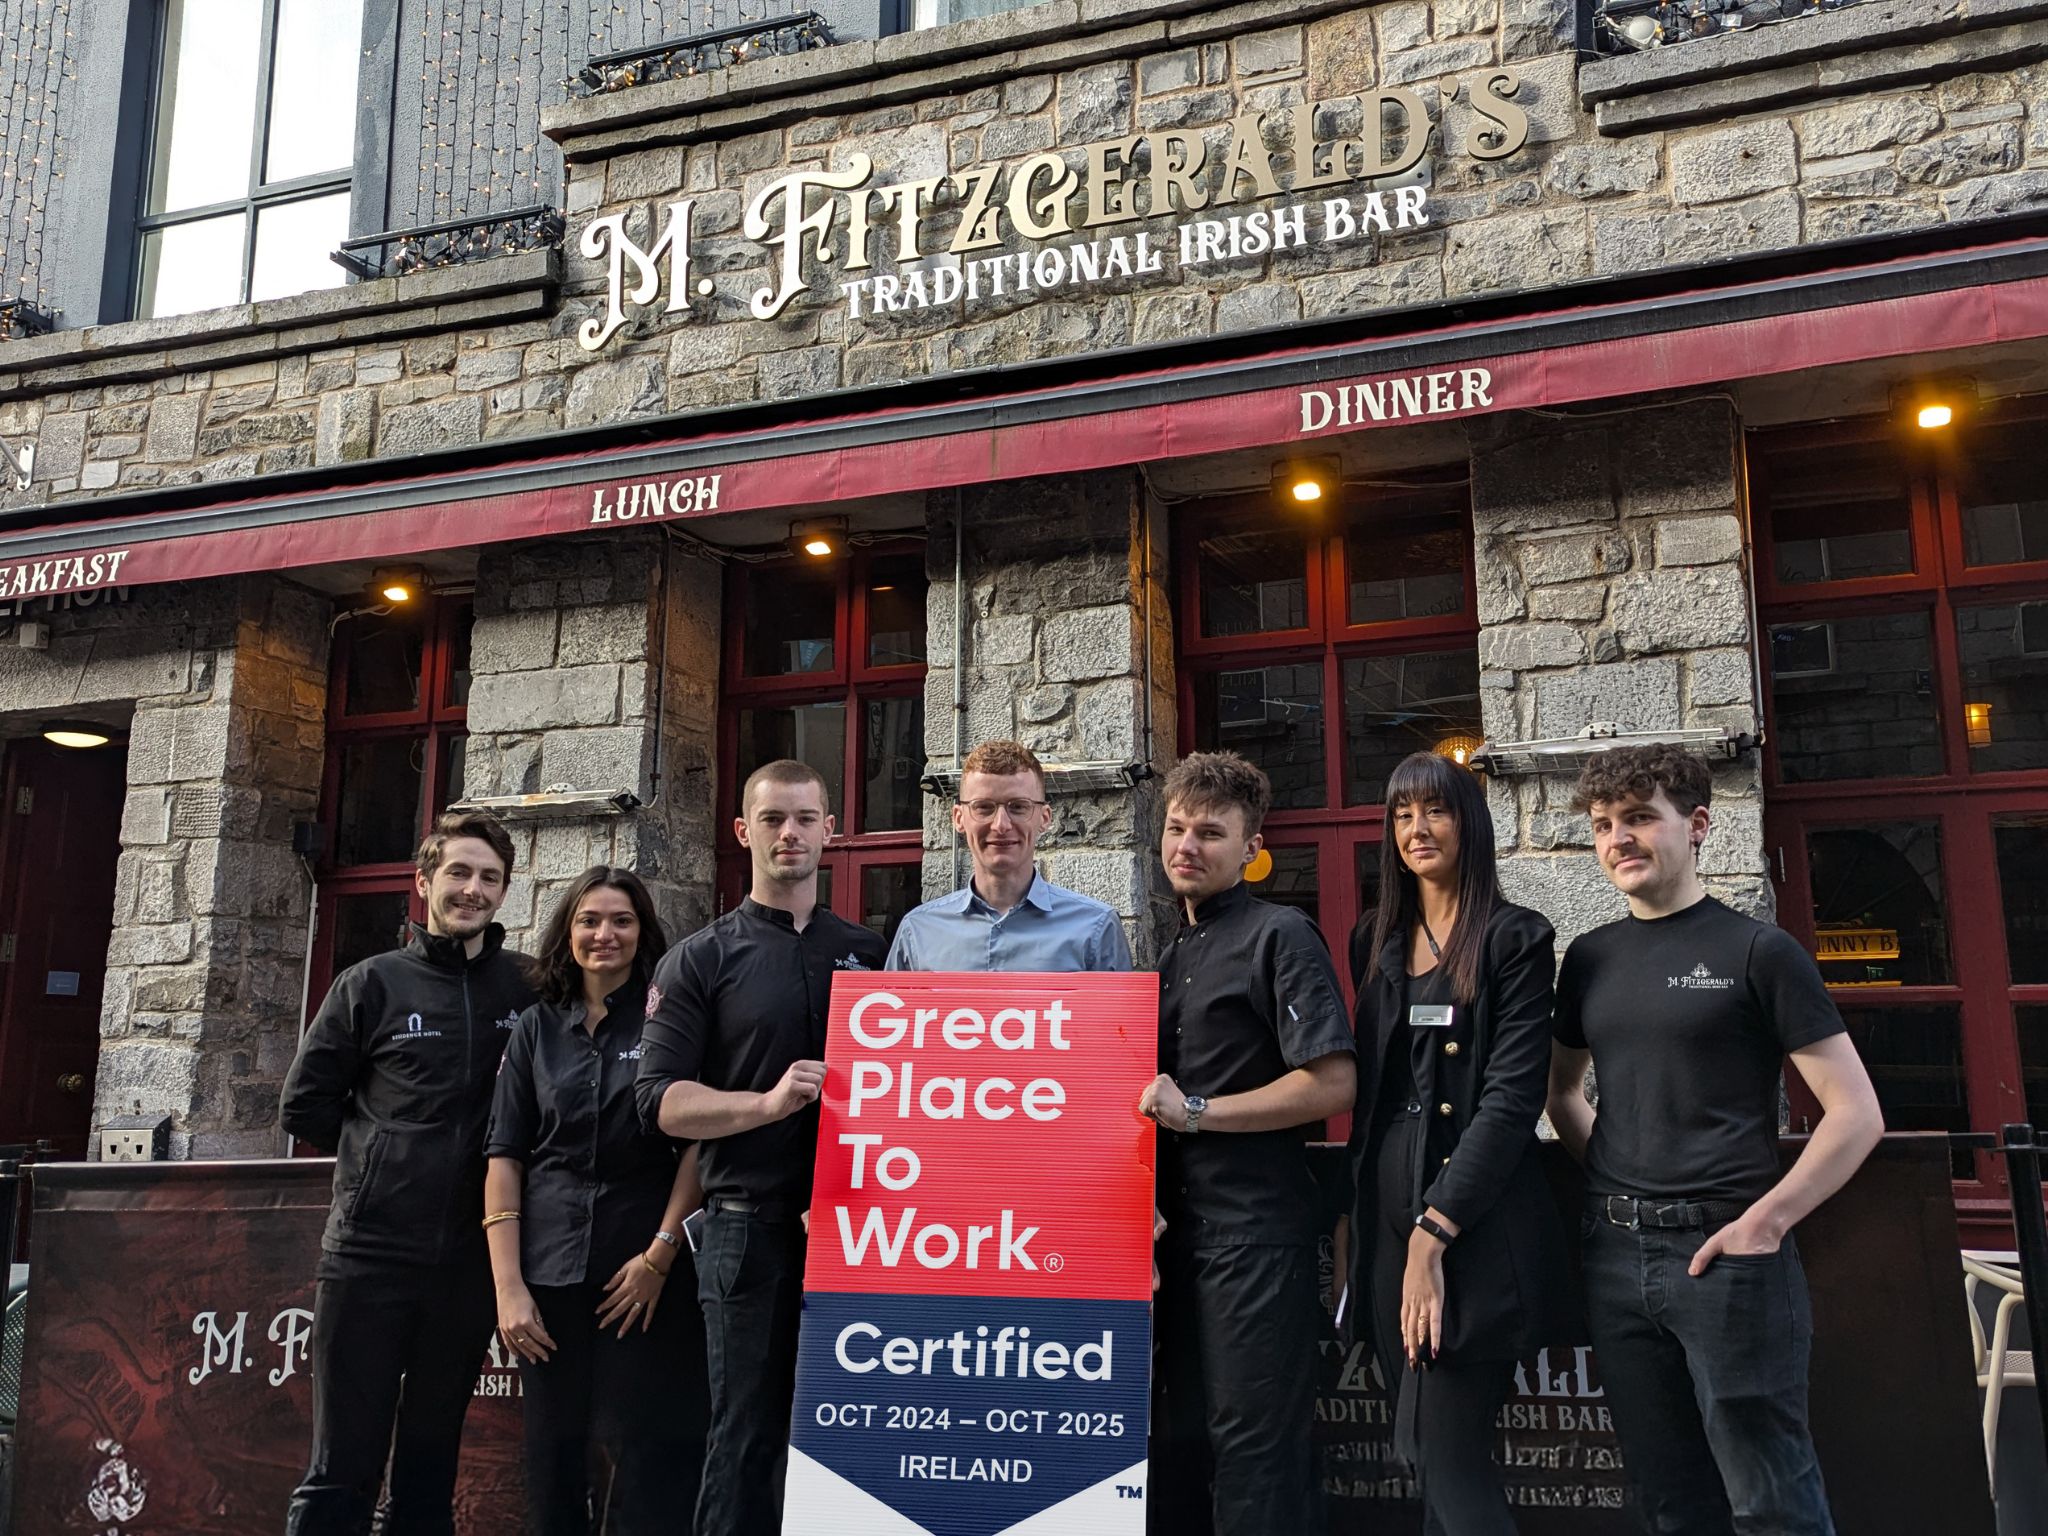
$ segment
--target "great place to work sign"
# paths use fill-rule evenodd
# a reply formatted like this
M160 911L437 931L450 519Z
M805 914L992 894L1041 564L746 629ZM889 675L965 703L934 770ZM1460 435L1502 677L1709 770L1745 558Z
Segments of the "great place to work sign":
M1154 1127L1135 1113L1140 1092L1156 1071L1156 984L1146 975L847 973L835 976L784 1521L786 1536L1131 1536L1144 1531L1148 1423Z
M879 184L871 155L850 152L842 169L808 166L762 184L745 209L741 233L770 253L770 280L749 296L748 311L757 321L776 318L819 270L831 271L852 320L953 305L1076 293L1113 280L1152 283L1300 247L1344 244L1427 225L1427 189L1411 176L1424 161L1433 125L1428 104L1413 88L1392 85L1355 97L1242 113L1230 122L1220 155L1202 129L1165 129L969 166L948 175ZM661 235L646 249L626 233L627 210L595 217L581 232L577 246L586 259L607 263L606 308L577 331L581 348L597 351L627 322L627 305L686 317L716 284L693 274L693 199L678 199L660 209ZM1461 117L1463 153L1486 162L1521 150L1531 131L1515 70L1489 66L1444 93ZM1351 132L1318 132L1319 125L1351 122ZM1171 221L1131 232L1139 221Z

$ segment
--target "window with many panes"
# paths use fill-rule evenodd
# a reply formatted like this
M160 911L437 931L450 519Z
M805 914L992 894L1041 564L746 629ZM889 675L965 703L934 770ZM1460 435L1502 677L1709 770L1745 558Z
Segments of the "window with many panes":
M414 856L433 819L463 792L472 604L466 597L443 595L341 620L332 642L325 770L320 801L325 847L319 870L319 909L310 1000L316 1007L332 979L351 964L401 943L407 921L425 918L414 888Z
M731 832L742 784L755 767L778 758L795 758L820 770L837 823L820 872L820 899L836 912L891 939L901 916L920 901L927 586L922 545L907 542L858 548L845 558L734 562L726 590L724 685L721 712L720 897L727 908L747 894L750 860Z
M178 314L338 286L346 276L328 257L347 236L355 132L357 67L361 51L362 0L163 0L151 148L140 239L136 313L139 319Z
M1339 958L1376 888L1385 780L1401 758L1422 749L1464 758L1481 740L1469 511L1462 471L1404 476L1422 489L1354 488L1340 514L1279 511L1265 494L1189 503L1176 523L1178 670L1182 750L1235 750L1265 769L1273 784L1275 806L1265 825L1272 868L1256 886L1259 896L1300 907L1316 920Z
M2008 1121L2048 1124L2048 491L2037 448L2048 428L2039 405L2007 408L1945 433L1905 438L1891 421L1753 435L1748 449L1760 553L1758 584L1769 641L1766 762L1771 850L1783 924L1809 944L1874 1078L1891 1130L1989 1131ZM1963 1203L2003 1204L2002 1164L1957 1150L1952 1157ZM1815 1108L1795 1083L1795 1126Z

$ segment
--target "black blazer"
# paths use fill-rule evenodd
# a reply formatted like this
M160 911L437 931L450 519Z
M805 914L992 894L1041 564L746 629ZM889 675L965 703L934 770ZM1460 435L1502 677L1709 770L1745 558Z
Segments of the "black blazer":
M1549 1071L1555 966L1553 926L1532 909L1502 903L1489 921L1479 995L1472 1006L1457 1008L1450 1028L1429 1031L1429 1049L1414 1054L1424 1112L1451 1149L1416 1195L1416 1207L1433 1206L1459 1223L1460 1235L1445 1254L1446 1310L1443 1354L1478 1359L1518 1356L1543 1344L1566 1319L1565 1248L1557 1207L1538 1160L1537 1122L1544 1108ZM1373 1297L1371 1243L1378 1221L1376 1171L1361 1166L1372 1137L1389 1038L1405 1007L1405 932L1389 940L1373 979L1359 983L1355 1026L1359 1045L1357 1109L1351 1136L1352 1203L1351 1316L1361 1319L1365 1306L1397 1307L1399 1297Z

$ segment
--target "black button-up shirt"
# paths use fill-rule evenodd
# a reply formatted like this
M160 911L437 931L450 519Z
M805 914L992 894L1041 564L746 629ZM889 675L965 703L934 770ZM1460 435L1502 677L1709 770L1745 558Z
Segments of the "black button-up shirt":
M880 970L887 952L879 935L819 907L800 933L789 913L748 900L673 947L658 966L650 999L636 1092L643 1124L655 1129L662 1099L671 1082L692 1080L721 1091L765 1092L775 1087L793 1061L823 1059L832 976L839 970ZM805 1206L811 1189L820 1112L815 1104L783 1120L702 1143L699 1170L707 1195Z
M1202 902L1160 963L1160 1067L1185 1093L1210 1099L1257 1089L1318 1058L1355 1049L1338 982L1327 948L1313 923L1298 910L1254 899L1241 883ZM1169 1239L1202 1247L1313 1242L1321 1225L1319 1196L1306 1151L1309 1127L1250 1133L1205 1131L1186 1136L1161 1127L1158 1158L1159 1203L1169 1225Z
M633 1095L640 1059L646 983L637 977L611 994L595 1033L584 1027L588 1009L581 1000L566 1008L543 1001L526 1009L508 1041L498 1078L486 1156L513 1158L526 1166L520 1234L523 1276L529 1284L560 1286L607 1281L625 1260L646 1249L659 1229L677 1171L678 1144L642 1129Z

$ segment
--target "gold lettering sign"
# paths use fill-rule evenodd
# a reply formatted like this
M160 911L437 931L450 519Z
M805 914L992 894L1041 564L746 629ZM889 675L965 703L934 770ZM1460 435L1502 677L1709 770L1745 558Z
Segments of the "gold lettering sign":
M1815 957L1819 962L1898 960L1901 954L1898 931L1889 929L1837 927L1819 929L1816 934Z

